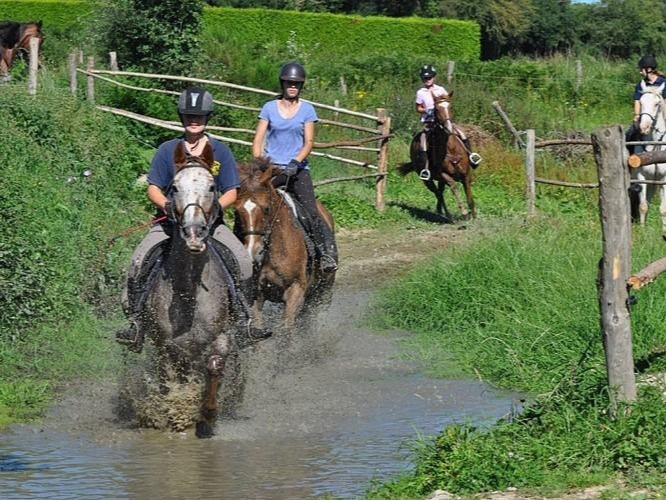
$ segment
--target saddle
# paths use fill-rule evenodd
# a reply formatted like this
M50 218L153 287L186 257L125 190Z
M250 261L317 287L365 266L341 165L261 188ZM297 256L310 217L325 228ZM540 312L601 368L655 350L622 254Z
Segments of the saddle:
M169 254L171 238L169 238L156 245L147 253L142 267L136 277L129 277L127 285L128 303L129 310L125 313L131 317L136 317L142 312L148 297L153 288L160 273L163 269L164 258ZM241 274L239 264L230 249L211 237L208 241L212 260L216 261L219 268L225 276L226 280L229 284L229 293L231 300L232 312L237 313L237 317L241 317L245 312L245 305L241 303L244 299L238 291L241 287L240 278Z
M323 239L321 235L318 235L315 229L315 225L312 219L313 216L287 191L283 188L276 188L277 191L291 210L298 226L303 232L308 255L308 266L312 263L316 254L315 245L322 242L314 239L316 238Z

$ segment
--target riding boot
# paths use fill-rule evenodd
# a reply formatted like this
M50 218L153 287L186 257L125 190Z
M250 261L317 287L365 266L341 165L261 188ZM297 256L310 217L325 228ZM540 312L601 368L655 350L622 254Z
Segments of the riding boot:
M468 152L469 156L469 160L471 165L473 169L476 169L481 162L482 158L478 153L472 152L471 144L469 138L463 139L463 143Z
M333 232L323 220L318 216L314 216L312 220L316 236L315 241L316 252L320 262L320 268L322 272L327 273L336 271L338 267L338 260L337 247L335 241Z

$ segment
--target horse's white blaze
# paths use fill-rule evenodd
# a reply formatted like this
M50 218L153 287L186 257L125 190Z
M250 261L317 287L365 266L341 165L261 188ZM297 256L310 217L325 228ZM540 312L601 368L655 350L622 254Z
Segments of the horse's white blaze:
M248 216L246 231L249 233L247 239L247 249L250 255L254 258L256 254L260 249L261 241L260 235L256 234L252 234L255 230L255 213L261 208L251 200L247 199L243 205L244 210L247 212Z
M215 192L215 182L210 172L205 168L188 167L182 170L175 175L173 184L175 189L174 199L177 209L182 210L181 217L181 229L189 228L183 236L189 248L193 251L199 252L205 250L205 244L204 240L207 235L207 231L192 229L198 227L209 227L208 214L213 214L215 202L217 203Z

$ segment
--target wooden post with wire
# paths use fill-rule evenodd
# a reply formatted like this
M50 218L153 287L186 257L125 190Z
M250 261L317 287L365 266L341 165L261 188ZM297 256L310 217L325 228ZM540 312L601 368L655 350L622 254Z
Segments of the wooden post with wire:
M69 87L71 94L76 95L77 91L77 74L78 54L75 50L69 54L68 61Z
M29 67L28 90L28 95L36 95L37 91L37 83L39 63L39 49L40 39L36 37L32 37L29 42L29 49L30 53L29 58Z
M610 414L612 418L616 416L619 404L635 401L637 396L633 354L627 283L631 268L631 227L629 201L627 194L629 183L629 173L624 160L624 135L620 126L614 126L599 129L592 134L592 139L599 180L599 195L600 217L602 229L603 253L599 266L597 282L601 330L605 354L610 400Z
M535 151L536 149L535 130L529 128L526 132L526 137L527 141L526 146L526 161L525 165L526 179L526 205L528 218L536 215L535 200L536 196Z
M95 96L94 86L95 84L94 80L96 80L92 74L88 74L87 79L87 86L86 97L90 104L94 104ZM89 72L93 70L95 65L94 58L93 56L89 56L87 60L87 66L86 68Z
M387 179L388 149L388 144L389 140L391 119L385 108L378 108L377 112L379 128L378 132L383 138L380 143L380 149L378 155L377 166L376 195L375 208L379 211L383 211L385 207L384 193L385 193Z

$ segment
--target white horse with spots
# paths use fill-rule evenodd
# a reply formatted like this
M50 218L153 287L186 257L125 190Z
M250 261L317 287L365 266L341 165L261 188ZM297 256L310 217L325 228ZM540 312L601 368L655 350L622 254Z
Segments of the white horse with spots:
M640 97L640 109L639 126L642 141L663 141L666 136L666 104L662 96L664 84L658 87L648 87ZM641 226L644 226L648 210L648 206L652 199L656 190L660 190L660 211L662 222L662 237L666 238L666 185L650 184L641 184L639 211ZM641 181L666 181L666 163L661 163L643 166L632 170L632 178ZM664 149L664 145L645 145L645 151L656 151Z

